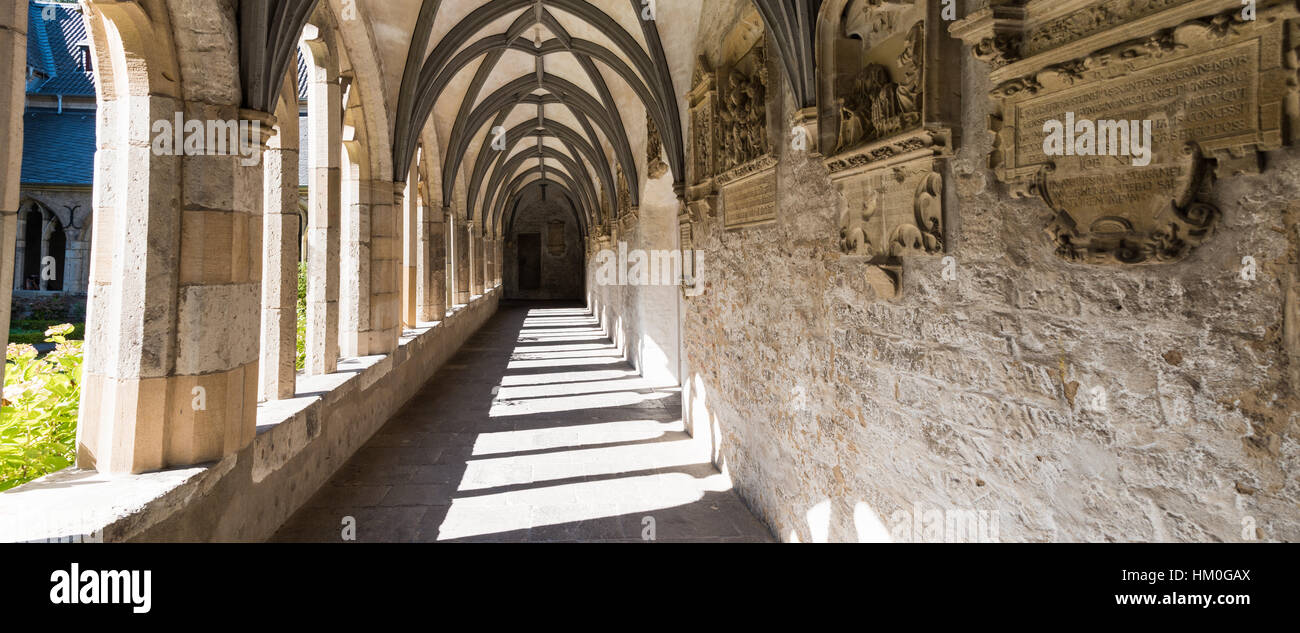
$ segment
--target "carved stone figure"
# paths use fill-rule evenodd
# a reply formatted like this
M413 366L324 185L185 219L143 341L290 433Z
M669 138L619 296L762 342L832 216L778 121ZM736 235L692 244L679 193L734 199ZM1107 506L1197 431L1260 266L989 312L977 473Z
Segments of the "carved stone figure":
M910 32L898 60L899 81L894 80L888 67L877 63L870 63L853 78L846 96L840 99L840 114L837 152L842 152L863 143L883 138L918 126L921 121L921 70L918 64L924 53L919 49L923 41L922 23L918 23Z
M730 73L728 90L720 113L723 135L722 155L724 171L736 168L760 157L766 152L766 89L760 72L750 74L734 68Z
M867 232L868 222L877 214L879 203L879 193L872 191L864 201L851 203L842 198L841 229L841 250L846 254L871 258L876 255Z

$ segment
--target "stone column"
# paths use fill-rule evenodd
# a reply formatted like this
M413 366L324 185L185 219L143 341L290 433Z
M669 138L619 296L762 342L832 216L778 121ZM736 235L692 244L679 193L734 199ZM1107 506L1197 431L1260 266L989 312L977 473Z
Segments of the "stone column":
M375 198L371 210L371 272L370 327L362 338L364 355L388 354L396 350L401 333L401 295L402 239L401 216L405 203L404 188L401 183L375 181L373 185Z
M482 234L476 223L471 222L469 226L470 238L470 255L471 293L474 297L484 294L484 243Z
M87 269L89 258L90 237L93 231L93 225L88 218L84 221L88 225L79 231L73 230L68 230L68 247L65 258L65 291L77 293L85 293L87 288Z
M165 94L117 94L107 87L99 109L95 188L96 220L78 437L77 466L115 473L140 472L218 460L247 446L255 434L261 306L263 167L260 154L275 123L269 114L238 110L236 106L181 102ZM180 155L182 148L154 152L151 130L158 121L174 121L179 110L187 121L257 121L259 129L241 125L239 145L259 151L253 164L240 155Z
M343 210L342 233L340 315L340 353L346 357L356 357L368 355L368 344L364 341L366 332L370 331L371 267L370 239L371 203L373 198L372 183L357 177L357 166L353 164L347 187L351 194L348 208Z
M421 212L420 196L418 186L418 173L413 166L405 184L404 201L402 208L402 265L401 292L401 321L404 328L415 328L419 320L418 299L418 288L421 268L419 254L421 250L419 243L421 235L419 223Z
M455 272L456 268L456 249L455 245L457 229L454 214L450 207L444 207L442 212L445 235L444 243L445 249L444 267L445 271L445 300L449 311L457 303L456 278Z
M50 255L49 248L49 232L50 222L46 220L42 222L41 231L41 242L39 246L39 250L40 256L38 260L38 286L41 291L47 291L49 279L47 279L46 268L47 259Z
M9 233L13 235L14 243L14 256L10 264L12 268L12 288L17 289L24 289L23 271L26 250L25 229L26 222L25 215L15 204L15 210L7 211L15 217L15 230ZM19 191L20 185L15 185L14 192ZM21 161L21 151L15 159ZM5 334L7 338L7 329Z
M309 136L309 175L307 245L307 295L306 372L310 375L324 375L336 371L340 352L340 284L342 160L341 121L342 99L338 78L329 76L326 68L314 67L310 78L308 114Z
M504 249L504 239L499 239L494 242L495 250L495 283L497 287L501 287L503 283Z
M485 238L483 255L484 261L484 288L485 292L494 287L494 268L493 263L495 250L493 244L493 240Z
M468 223L456 220L455 255L456 303L461 305L468 304L471 296L470 281L470 250L469 237L470 233Z
M0 338L0 344L7 347L15 269L15 252L22 152L23 148L23 115L25 99L25 68L27 40L27 2L9 2L0 7L0 59L9 62L0 61ZM4 367L0 361L0 385L3 385Z
M262 331L259 398L264 401L294 398L296 390L296 362L298 267L298 236L299 128L297 111L286 112L287 108L281 107L280 114L287 115L279 123L278 133L271 140L263 157L265 164L265 196L263 222ZM290 81L284 89L295 95L296 81Z
M446 233L443 211L421 203L419 207L420 215L418 222L419 237L418 242L418 260L420 264L417 288L418 320L425 322L439 322L444 320L447 308L446 297Z
M494 288L499 287L501 282L501 262L499 257L500 249L500 239L493 239L490 255L492 259L492 272L493 270L492 284Z
M382 180L357 180L355 184L357 199L345 222L342 327L342 351L345 356L365 356L386 354L395 350L400 331L400 290L399 283L401 260L400 234L398 218L404 197L401 189L395 190L394 182Z

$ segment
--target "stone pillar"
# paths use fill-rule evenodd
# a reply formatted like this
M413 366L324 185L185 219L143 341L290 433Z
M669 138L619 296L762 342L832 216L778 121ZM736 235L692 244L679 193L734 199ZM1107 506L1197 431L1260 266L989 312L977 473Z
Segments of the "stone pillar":
M504 239L499 239L494 242L495 248L495 282L497 287L501 287L503 283L504 249Z
M247 446L255 436L261 307L263 165L236 155L180 155L182 148L154 152L151 130L156 121L174 121L179 110L187 121L256 121L261 127L241 126L241 146L263 149L275 122L269 114L239 110L232 104L182 103L167 94L116 93L107 87L99 111L96 163L94 244L78 437L77 466L115 473L140 472L218 460Z
M307 293L306 372L310 375L324 375L336 371L340 352L340 287L342 159L341 122L342 98L338 77L329 77L326 68L314 67L310 78L308 114L309 136L309 175L307 245Z
M0 61L0 338L1 349L7 347L15 269L15 252L23 138L23 117L25 98L25 76L27 20L27 2L9 2L0 7L0 59L9 62ZM3 385L4 367L0 361L0 385Z
M421 212L420 198L418 186L418 174L413 165L405 186L401 220L402 238L401 319L404 328L415 328L419 320L418 299L418 288L421 268L419 254L421 250L419 243L421 233L419 223Z
M345 222L342 326L342 353L354 357L387 354L395 350L400 332L400 292L399 283L401 260L400 234L398 218L404 197L401 189L396 190L393 182L382 180L356 180L357 199Z
M282 107L281 114L289 114L279 124L278 134L271 139L263 158L265 165L265 196L263 222L262 330L259 398L264 401L294 398L296 389L296 362L298 267L298 234L299 128L296 107L291 113ZM292 90L297 82L288 82L284 90Z
M88 217L84 220L87 225L79 231L75 230L68 230L68 247L65 257L65 291L77 293L85 293L88 282L87 278L89 257L90 237L93 231L93 225Z
M471 222L469 226L470 238L470 255L471 293L474 297L484 294L484 241L480 230L476 223Z
M456 303L461 305L468 304L471 296L470 281L470 252L469 237L470 233L468 223L456 220L456 232L454 244L455 248L455 277Z
M370 327L371 270L370 237L371 202L373 194L371 183L358 177L356 164L351 164L347 187L350 193L348 208L344 209L341 229L342 233L340 312L340 354L346 357L357 357L367 355L368 346L363 340Z
M420 264L417 287L418 320L425 322L439 322L444 320L447 309L446 270L446 242L444 216L442 211L421 203L419 206L420 216L418 220L418 260Z
M493 264L492 268L493 272L492 283L494 288L500 287L501 283L501 262L499 257L500 249L500 240L495 238L492 242L492 248L490 254Z
M445 233L444 245L446 250L444 260L445 278L445 298L448 309L456 305L457 299L455 266L456 250L456 237L457 229L454 214L449 206L442 209L443 217L443 225Z
M485 292L494 287L494 254L495 250L493 240L489 239L485 239L483 256L484 260L484 282Z
M15 227L12 233L14 241L14 255L11 265L13 269L12 274L12 288L17 289L24 289L23 266L25 261L26 247L25 231L26 221L26 213L15 205L15 210L10 212L15 216ZM15 192L19 190L21 185L19 184L14 187ZM21 161L21 151L15 159ZM7 329L5 334L7 338Z
M401 183L375 181L373 185L375 198L371 210L371 271L370 330L364 333L364 353L368 355L387 354L396 350L401 334L401 300L402 236L401 217L405 202L404 188Z
M49 229L51 225L50 220L44 220L41 227L41 241L39 248L40 256L38 260L38 286L40 291L47 291L49 279L47 279L45 262L50 255L49 248Z

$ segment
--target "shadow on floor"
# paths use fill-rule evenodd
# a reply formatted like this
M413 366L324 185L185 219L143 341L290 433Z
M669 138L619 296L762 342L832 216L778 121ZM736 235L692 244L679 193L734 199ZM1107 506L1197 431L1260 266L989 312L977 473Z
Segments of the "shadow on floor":
M689 541L730 542L772 542L770 532L751 513L708 459L708 448L684 432L678 388L645 381L627 364L587 310L577 305L503 302L500 310L324 487L277 532L273 542L340 542L350 516L359 542Z

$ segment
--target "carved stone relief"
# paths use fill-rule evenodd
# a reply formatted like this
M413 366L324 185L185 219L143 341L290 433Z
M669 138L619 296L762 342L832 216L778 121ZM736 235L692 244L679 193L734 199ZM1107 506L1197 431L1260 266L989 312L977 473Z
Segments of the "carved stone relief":
M688 95L690 127L689 185L687 191L687 201L695 215L702 217L712 216L716 209L717 192L714 179L716 169L717 127L717 95L715 74L707 59L701 56L697 61L692 80L692 90Z
M616 167L617 205L617 215L620 220L627 215L631 209L631 199L629 185L621 164Z
M649 178L653 180L662 177L668 170L668 165L663 159L663 145L658 129L651 117L647 116L647 168Z
M996 134L990 165L1016 196L1037 196L1057 213L1046 230L1059 257L1074 262L1120 265L1179 261L1212 235L1220 215L1211 198L1215 178L1261 170L1261 153L1290 143L1296 116L1287 105L1296 95L1295 42L1290 41L1300 13L1293 4L1259 8L1256 20L1243 20L1238 6L1216 14L1188 16L1187 11L1205 4L1154 0L1140 4L1099 0L1026 30L1018 49L1031 54L994 70L992 131ZM953 29L972 43L985 42L992 34L959 22ZM1061 60L1058 51L1079 48L1085 55ZM1128 39L1113 45L1118 32Z
M940 256L945 252L944 217L944 167L955 143L959 106L955 98L942 99L933 87L958 84L956 64L941 65L938 60L953 53L954 45L941 31L939 0L833 0L823 5L818 34L821 147L834 148L824 159L841 198L839 246L844 256L865 258L865 274L881 298L895 298L900 290L903 258L913 256Z
M770 153L769 141L767 131L767 59L764 45L760 43L743 58L727 69L719 89L720 97L719 119L721 134L721 171L725 173L740 169Z
M717 184L721 189L724 227L728 229L747 227L771 222L776 219L777 199L776 159L773 153L769 135L768 106L770 73L765 30L756 11L752 11L723 42L724 60L717 75L717 111L715 167Z

